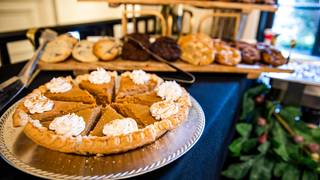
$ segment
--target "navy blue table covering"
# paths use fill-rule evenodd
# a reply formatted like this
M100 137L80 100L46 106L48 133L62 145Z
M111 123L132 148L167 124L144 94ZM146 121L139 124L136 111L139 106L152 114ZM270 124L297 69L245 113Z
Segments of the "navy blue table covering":
M206 126L203 135L197 143L189 152L170 164L157 170L135 178L136 179L162 179L166 180L175 179L219 179L227 151L227 146L231 138L235 121L239 112L240 102L245 89L250 85L251 81L247 80L239 75L209 74L196 74L197 80L192 86L185 86L189 92L199 103L202 107L204 111L206 119ZM35 177L22 172L12 167L0 158L0 179L34 179ZM15 100L16 101L23 97L33 89L42 84L48 81L53 77L70 75L70 72L41 72L28 89L24 90ZM15 74L19 71L23 64L14 65L9 68L0 68L0 82Z

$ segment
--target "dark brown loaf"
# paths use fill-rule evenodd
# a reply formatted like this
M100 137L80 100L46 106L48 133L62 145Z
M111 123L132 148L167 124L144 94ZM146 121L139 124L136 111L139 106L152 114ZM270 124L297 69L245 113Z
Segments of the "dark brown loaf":
M122 53L122 58L124 59L131 60L144 61L150 59L150 55L145 51L135 42L129 39L127 39L124 43ZM146 34L134 33L133 34L126 35L129 36L137 40L143 44L146 48L150 48L149 35Z
M158 37L154 43L152 43L150 48L152 52L153 52L157 55L169 61L175 61L180 57L181 51L179 46L175 40L169 37Z

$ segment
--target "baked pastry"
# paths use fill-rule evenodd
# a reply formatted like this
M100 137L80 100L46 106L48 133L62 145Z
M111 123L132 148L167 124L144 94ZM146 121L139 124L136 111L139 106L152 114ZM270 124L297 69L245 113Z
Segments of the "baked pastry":
M41 121L49 121L53 119L55 117L59 115L66 115L64 114L75 112L84 109L94 107L94 104L85 104L81 102L67 102L50 100L42 94L44 93L39 90L36 90L32 92L32 93L25 97L23 101L19 103L14 113L13 114L13 126L16 127L25 125L26 121L26 117L30 117L31 119L35 119ZM42 88L41 86L40 89Z
M135 70L131 72L126 72L120 75L120 82L118 90L117 89L116 101L127 96L143 93L148 92L154 90L154 89L162 80L155 75L151 74L148 74L141 70Z
M151 44L150 49L152 52L166 60L171 61L175 61L179 59L181 52L180 48L176 41L173 39L169 37L159 37Z
M158 102L162 100L156 93L157 92L152 91L151 92L139 93L137 94L124 96L123 98L119 98L115 101L118 103L126 103L124 102L135 104L145 105L150 106L154 103Z
M94 44L93 49L93 51L96 56L102 60L107 61L109 61L115 59L121 52L122 47L120 41L114 39L108 38L104 38L99 40Z
M128 60L145 61L150 59L150 55L144 50L134 41L125 38L125 41L123 45L122 56L122 58ZM146 34L134 33L132 34L126 35L137 40L143 44L145 46L143 47L150 48L149 35Z
M192 34L194 35L189 35L179 38L178 43L180 47L181 51L181 57L180 57L182 60L194 65L206 65L210 64L214 61L215 57L215 51L213 48L212 39L208 36L204 34Z
M155 122L156 122L155 118L151 115L149 106L145 105L130 103L122 103L124 104L117 103L113 103L112 106L115 109L126 117L131 117L136 120L139 127L144 127L154 123Z
M266 48L261 51L262 57L262 59L264 62L273 66L279 66L287 63L289 61L282 55L281 51L278 50L274 48L270 47L271 48Z
M260 61L261 60L261 56L260 52L254 44L250 44L245 42L239 41L235 42L230 43L231 46L235 48L240 50L241 52L241 62L243 62L247 64L253 64Z
M90 94L85 90L80 89L77 85L73 83L73 81L69 75L68 77L64 78L62 77L54 78L49 82L44 85L46 89L44 93L45 96L53 100L64 101L68 101L81 102L91 104L96 102L92 95Z
M108 72L101 68L96 69L98 70L92 72L88 75L81 75L76 78L77 83L78 83L80 88L86 90L93 95L96 99L98 104L104 105L112 103L111 102L114 94L115 88L115 81L117 77L117 73L115 72Z
M133 98L135 103L130 101L114 102L110 104L105 104L101 111L99 106L94 103L90 104L86 104L79 102L56 101L49 98L43 94L48 91L45 85L39 87L26 97L18 106L13 115L13 126L24 126L24 134L36 143L42 146L53 150L67 153L86 154L109 154L123 152L137 148L153 142L167 131L175 128L187 118L189 110L191 106L189 96L185 89L173 81L164 81L155 75L138 71L140 75L144 76L137 78L129 79L134 82L129 86L134 92L142 87L148 87L145 91L143 98ZM134 96L138 94L125 93L123 96L124 100L129 96ZM136 73L126 72L123 77ZM136 89L130 86L138 86ZM147 100L149 96L152 100ZM97 98L99 94L93 97ZM100 75L99 78L104 78Z
M57 37L57 39L63 40L67 42L69 45L70 49L71 49L77 44L78 40L71 35L72 34L66 33L64 34L63 34Z
M217 62L224 65L233 66L239 64L241 61L241 55L240 51L234 48L229 46L225 43L219 40L214 40L213 45L217 52L216 59Z
M67 41L60 39L55 39L53 40L47 44L41 56L41 60L45 62L52 63L60 62L66 60L71 54L72 49Z
M93 47L94 43L90 41L86 40L82 40L76 44L72 51L72 56L77 60L83 62L93 62L98 61L98 58L94 55L93 51Z
M108 105L102 110L102 114L101 116L97 122L95 126L90 133L90 135L95 136L104 136L103 131L104 125L112 121L112 120L119 119L123 119L124 117L113 109L110 105Z

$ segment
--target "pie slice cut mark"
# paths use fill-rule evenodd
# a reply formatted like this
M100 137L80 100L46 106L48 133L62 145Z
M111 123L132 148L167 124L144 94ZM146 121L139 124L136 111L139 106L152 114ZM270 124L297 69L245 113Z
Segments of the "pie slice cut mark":
M110 104L112 101L113 96L114 92L115 83L115 79L113 76L111 80L109 83L98 84L94 84L87 80L85 80L81 81L79 85L80 87L81 88L86 90L93 95L94 95L97 101L97 103L103 105Z
M101 107L99 105L98 107L92 108L88 108L75 112L75 114L81 117L83 117L83 119L85 122L85 128L81 133L80 135L88 135L95 124L97 119L100 115L101 111ZM42 125L43 126L48 128L49 130L49 126L52 121L46 121L41 123Z
M16 127L21 125L20 113L22 112L28 114L32 119L42 121L49 121L58 116L61 116L70 113L76 112L83 109L90 108L94 107L94 104L85 104L81 102L71 102L57 101L53 101L54 105L52 110L41 113L37 113L33 114L29 113L29 110L24 106L23 102L19 103L18 107L13 115L13 125Z
M136 94L143 93L151 91L157 86L157 82L151 79L149 81L147 84L135 84L130 78L130 77L125 76L121 76L120 82L119 89L116 96L116 99L120 99L126 96L134 95Z
M124 98L119 99L118 98L116 102L119 103L125 103L125 102L134 104L138 104L150 106L154 103L158 102L162 100L156 93L157 92L145 92L147 93L137 94L133 95L124 97Z
M85 90L80 89L78 86L74 85L73 85L71 90L61 93L52 93L48 91L43 94L50 99L54 100L63 101L81 102L88 104L92 104L95 103L95 100L93 96Z
M112 106L120 113L126 117L129 117L135 119L140 127L144 127L148 125L152 124L157 121L152 117L152 116L149 109L149 106L145 105L130 103L113 103Z
M90 135L95 136L104 136L103 133L103 129L105 124L111 121L116 119L120 119L124 118L121 114L117 113L110 105L107 105L106 107L102 109L102 113L100 118L97 122L95 126L91 132L90 131Z

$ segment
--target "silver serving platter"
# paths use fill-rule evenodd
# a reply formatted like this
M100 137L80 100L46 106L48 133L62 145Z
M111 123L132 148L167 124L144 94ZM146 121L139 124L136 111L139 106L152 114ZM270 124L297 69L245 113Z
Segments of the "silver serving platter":
M63 153L47 149L39 146L25 136L22 128L12 128L12 114L15 110L16 104L11 107L1 116L0 123L0 156L11 165L16 168L27 173L44 178L57 179L118 179L127 178L143 174L152 171L168 164L179 158L194 146L202 134L205 126L205 117L202 108L194 98L191 98L192 106L187 120L174 130L168 132L153 143L144 147L124 153L105 156L85 156Z

